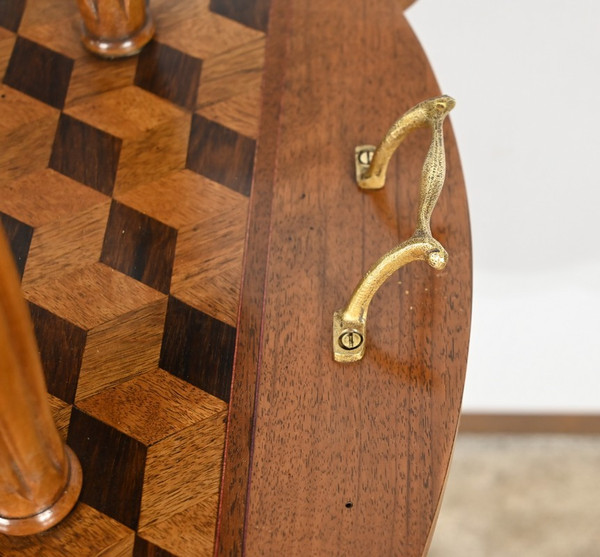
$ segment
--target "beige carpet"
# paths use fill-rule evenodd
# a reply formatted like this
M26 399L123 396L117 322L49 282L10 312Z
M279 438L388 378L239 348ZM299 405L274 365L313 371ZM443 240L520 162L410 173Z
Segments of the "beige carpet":
M600 436L581 437L552 435L536 436L522 435L516 436L461 434L458 438L445 496L428 557L600 557Z

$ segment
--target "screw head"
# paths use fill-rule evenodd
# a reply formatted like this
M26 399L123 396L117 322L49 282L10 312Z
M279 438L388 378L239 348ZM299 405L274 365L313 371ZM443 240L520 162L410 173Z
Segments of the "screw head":
M358 331L351 329L345 329L341 334L338 340L341 347L346 350L353 350L358 348L363 342L363 337Z
M373 150L361 150L357 155L357 159L360 165L370 165L371 162L373 158L374 152Z

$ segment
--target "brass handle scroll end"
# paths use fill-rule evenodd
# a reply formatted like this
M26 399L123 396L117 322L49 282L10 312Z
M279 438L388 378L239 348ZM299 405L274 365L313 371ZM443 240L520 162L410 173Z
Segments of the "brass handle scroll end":
M446 168L442 125L446 116L455 105L455 100L447 96L441 96L419 103L394 123L378 147L365 145L355 148L355 160L356 176L359 187L363 189L379 189L384 186L388 164L393 154L406 135L417 128L429 126L432 131L432 140L423 167L420 186L420 198L415 231L411 237L381 257L370 269L356 287L347 305L333 314L333 351L335 361L347 363L360 360L364 354L366 342L366 323L368 308L371 300L379 288L396 270L412 261L423 260L435 269L442 270L448 261L448 254L442 245L432 237L430 226L430 218L443 186Z

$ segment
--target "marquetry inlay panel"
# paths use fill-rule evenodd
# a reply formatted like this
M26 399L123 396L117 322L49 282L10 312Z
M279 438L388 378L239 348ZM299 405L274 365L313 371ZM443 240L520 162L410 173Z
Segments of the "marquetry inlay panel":
M64 522L42 535L19 538L0 537L0 555L212 555L232 369L247 214L258 130L268 1L188 0L156 0L149 6L158 27L154 40L137 57L109 62L92 57L79 43L77 3L51 0L17 0L0 4L0 220L9 238L34 324L46 376L50 402L60 432L79 457L85 478L79 504Z

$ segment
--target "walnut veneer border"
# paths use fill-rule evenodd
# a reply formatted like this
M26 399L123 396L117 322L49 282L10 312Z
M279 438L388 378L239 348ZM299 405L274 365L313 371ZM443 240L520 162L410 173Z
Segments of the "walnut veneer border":
M353 185L352 154L355 145L378 140L392 120L413 104L440 93L424 53L402 14L403 6L383 1L327 2L277 1L272 4L267 50L262 117L252 196L219 522L217 555L272 554L284 547L287 554L384 554L421 555L427 546L442 492L458 422L469 338L471 295L471 251L467 204L457 148L451 129L446 134L449 174L431 226L452 257L445 272L437 274L425 267L404 268L374 299L371 338L378 339L363 362L347 366L334 363L330 351L330 313L340 304L376 254L386 250L408 234L416 199L415 192L428 139L425 133L410 139L392 166L394 188L366 195Z

